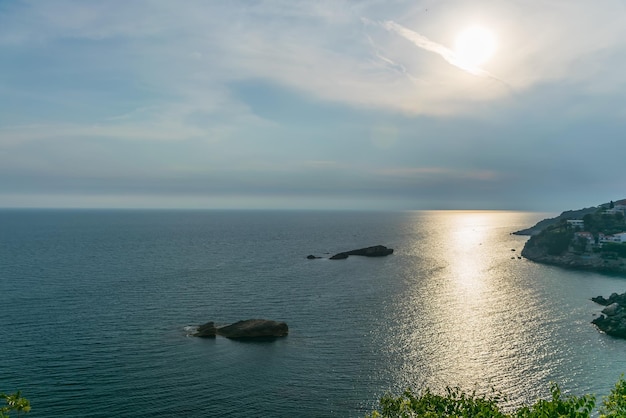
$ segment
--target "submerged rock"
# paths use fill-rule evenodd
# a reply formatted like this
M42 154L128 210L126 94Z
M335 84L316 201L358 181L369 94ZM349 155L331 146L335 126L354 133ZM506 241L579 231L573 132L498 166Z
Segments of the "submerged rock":
M386 256L392 254L394 250L381 245L376 245L378 246L373 246L340 253L333 255L330 259L332 260L345 259L352 255L364 256L369 257L379 257Z

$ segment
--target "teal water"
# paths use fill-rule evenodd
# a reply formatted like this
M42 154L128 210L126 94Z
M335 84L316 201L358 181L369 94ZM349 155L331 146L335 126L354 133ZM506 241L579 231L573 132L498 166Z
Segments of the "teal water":
M519 212L406 212L394 213L243 211L68 211L4 210L0 212L0 393L20 389L34 407L29 417L189 416L357 417L371 410L384 392L399 392L407 387L442 389L446 384L480 392L494 388L510 396L509 407L547 396L549 381L558 381L566 392L606 394L626 368L626 342L599 333L589 322L601 309L588 298L626 290L626 278L560 269L517 258L526 238L509 234L548 215ZM223 324L249 318L268 318L288 322L291 335L272 342L240 342L219 338L208 340L188 337L186 327L212 320ZM307 254L326 255L378 243L395 249L393 256L377 259L351 257L346 260L306 260Z

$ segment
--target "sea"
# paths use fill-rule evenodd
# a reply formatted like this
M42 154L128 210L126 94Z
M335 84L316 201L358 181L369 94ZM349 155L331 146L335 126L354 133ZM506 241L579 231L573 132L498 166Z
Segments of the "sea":
M600 333L590 322L603 308L589 300L594 296L626 292L626 278L539 264L520 257L527 237L510 234L555 214L507 211L423 211L383 212L319 211L22 210L0 209L0 392L20 391L31 403L30 417L362 417L376 408L381 395L402 393L405 389L442 391L448 386L483 395L495 391L506 396L503 407L511 409L549 396L550 381L558 383L564 393L606 395L626 370L626 342ZM287 322L290 335L270 341L242 341L223 338L205 339L189 336L193 327L212 320L219 325L255 317ZM391 256L376 258L352 256L344 260L328 260L333 253L380 244L395 249ZM309 253L323 258L309 261Z

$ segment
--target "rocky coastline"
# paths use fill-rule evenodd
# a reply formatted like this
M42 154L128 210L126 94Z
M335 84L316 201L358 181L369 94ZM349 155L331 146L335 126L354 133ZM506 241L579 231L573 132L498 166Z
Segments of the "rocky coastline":
M599 254L589 253L577 253L570 250L558 255L551 255L541 248L533 248L525 245L520 254L527 259L539 263L553 265L571 269L584 270L616 274L626 274L626 260L620 258L612 259L602 258Z

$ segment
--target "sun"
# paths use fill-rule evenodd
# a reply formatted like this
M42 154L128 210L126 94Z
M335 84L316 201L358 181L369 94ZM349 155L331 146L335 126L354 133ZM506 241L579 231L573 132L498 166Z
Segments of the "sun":
M482 26L473 26L464 30L457 35L455 43L455 48L454 52L458 61L470 67L479 67L490 59L496 51L496 38L493 32Z

